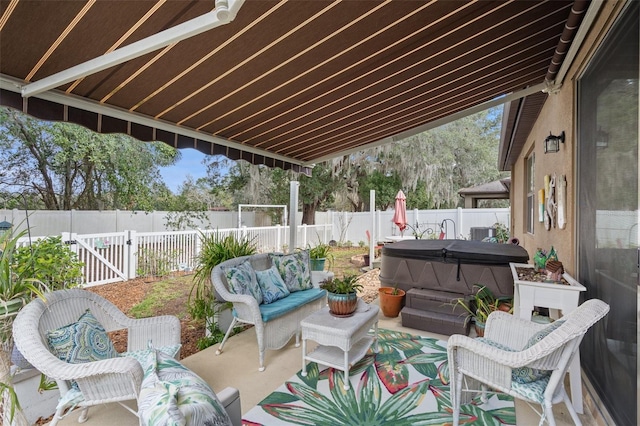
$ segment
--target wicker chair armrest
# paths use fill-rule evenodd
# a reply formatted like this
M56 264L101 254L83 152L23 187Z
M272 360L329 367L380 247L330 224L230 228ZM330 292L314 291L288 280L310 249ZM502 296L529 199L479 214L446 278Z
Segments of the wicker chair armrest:
M140 364L137 360L127 357L116 357L116 358L81 364L66 364L73 367L67 369L62 375L72 374L73 380L77 382L80 389L86 401L93 400L99 400L108 401L114 399L122 399L124 394L135 398L139 393L144 373ZM61 377L60 379L68 380L70 379Z
M78 380L96 375L113 374L121 374L130 375L133 377L139 377L139 383L141 383L143 375L142 367L138 361L131 357L120 356L103 360L85 363L74 364L65 362L50 354L50 356L40 358L38 364L33 366L49 377L56 380Z
M459 351L468 351L479 357L486 358L488 362L503 365L512 368L521 367L526 365L531 361L524 356L525 352L514 352L503 350L488 344L480 340L461 335L451 335L448 341L448 351L458 350Z
M127 324L128 332L128 351L147 349L149 342L156 348L161 346L176 345L181 343L181 325L180 321L177 317L169 315L160 316L137 319L129 319Z
M475 366L481 361L487 367L494 364L510 368L515 368L528 366L536 368L554 369L558 361L562 351L561 343L557 342L548 342L549 338L543 340L541 343L547 340L544 344L537 344L527 349L520 351L508 351L497 348L480 340L460 335L454 335L449 338L448 345L449 350L453 351L454 349L465 355L460 359L465 359Z
M239 318L253 322L259 321L261 317L259 306L256 299L249 295L243 295L232 293L228 290L227 286L223 281L223 273L220 265L218 265L211 271L211 280L217 295L225 301L232 303ZM247 257L233 259L236 261L239 259L249 258Z
M503 390L508 391L511 385L511 375L513 366L509 365L509 361L513 364L519 363L512 359L514 353L506 351L496 348L476 339L461 335L454 335L449 338L447 347L449 363L449 368L462 371L469 376L481 380L487 377L491 377L493 386L499 387Z

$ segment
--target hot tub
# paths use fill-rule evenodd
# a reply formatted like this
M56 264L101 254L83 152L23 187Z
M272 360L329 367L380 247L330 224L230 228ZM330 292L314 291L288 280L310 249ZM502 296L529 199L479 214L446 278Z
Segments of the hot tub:
M385 245L382 249L382 258L380 276L381 285L393 287L397 283L398 287L406 291L417 288L466 295L472 294L477 290L472 287L476 284L487 286L498 297L513 297L514 285L509 263L527 263L529 256L525 249L517 245L461 240L408 240Z

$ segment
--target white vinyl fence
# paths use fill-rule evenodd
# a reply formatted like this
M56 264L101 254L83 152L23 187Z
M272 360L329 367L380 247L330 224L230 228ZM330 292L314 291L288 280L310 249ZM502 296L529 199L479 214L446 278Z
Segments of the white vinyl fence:
M407 219L410 226L402 234L393 222L394 210L380 211L374 212L375 222L371 219L372 212L330 212L334 217L328 221L333 224L333 231L337 241L349 241L356 245L361 241L368 243L370 237L377 241L384 241L390 237L402 235L411 236L415 230L422 235L422 238L439 238L442 232L445 239L472 239L471 232L473 228L491 228L497 223L504 225L508 230L510 226L510 208L480 209L458 209L426 210L407 210Z
M116 232L83 234L64 232L60 233L64 242L70 246L84 264L83 273L85 286L90 286L132 279L140 276L163 275L172 271L189 271L195 269L197 256L200 252L200 234L218 233L222 237L232 234L238 237L247 237L255 243L259 252L289 252L289 226L272 226L180 231L143 232L128 230ZM305 248L332 241L346 245L373 244L401 234L392 220L394 211L377 211L360 213L334 212L319 213L315 219L324 223L319 225L297 225L297 248ZM424 238L471 239L471 232L474 228L489 229L495 224L509 225L509 209L453 209L449 210L413 210L406 212L411 227L404 231L404 235L409 236L416 230ZM29 237L21 240L22 245L29 244ZM32 237L36 240L42 237Z
M203 230L164 232L143 232L129 231L95 234L61 233L62 239L76 254L83 265L83 285L90 286L129 280L140 276L161 275L174 271L189 271L195 268L196 259L201 250L200 235L217 233L222 239L231 234L239 238L245 237L254 242L259 252L287 252L289 228L278 225L270 227L235 228L212 230ZM315 246L320 242L330 242L330 225L298 226L298 242L306 242L299 247ZM29 244L29 237L22 237L19 244L24 246ZM32 242L44 237L33 237Z

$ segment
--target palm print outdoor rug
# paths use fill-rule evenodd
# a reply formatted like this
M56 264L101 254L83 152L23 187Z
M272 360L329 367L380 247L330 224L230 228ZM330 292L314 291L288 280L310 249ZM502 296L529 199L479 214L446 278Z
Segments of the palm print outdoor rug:
M350 370L350 390L344 390L344 372L337 370L309 363L306 378L300 371L243 416L243 425L319 425L365 425L369 426L384 425L450 425L452 421L446 341L382 329L379 332L379 353L374 353L371 348L366 356ZM516 420L513 398L503 395L490 394L487 403L482 403L478 397L461 408L460 425L514 425Z

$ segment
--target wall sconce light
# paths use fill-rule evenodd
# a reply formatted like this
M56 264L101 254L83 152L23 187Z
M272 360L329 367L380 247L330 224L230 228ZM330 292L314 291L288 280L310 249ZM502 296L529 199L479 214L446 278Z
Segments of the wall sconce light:
M551 134L545 138L544 145L544 153L554 152L558 152L560 148L560 143L565 143L565 133L566 132L562 131L561 135L555 136Z

